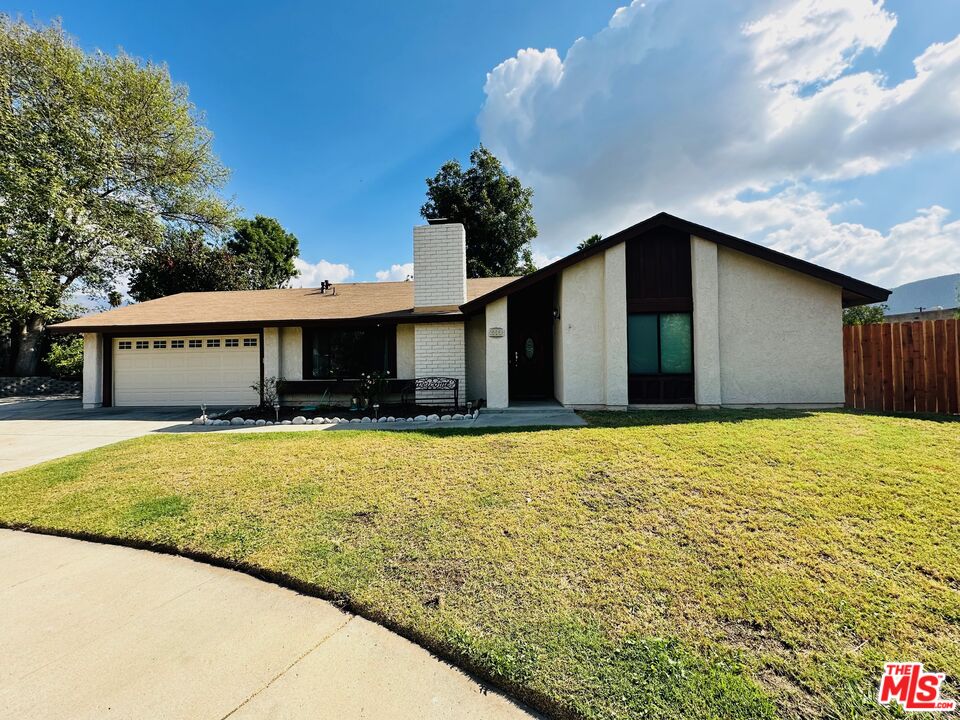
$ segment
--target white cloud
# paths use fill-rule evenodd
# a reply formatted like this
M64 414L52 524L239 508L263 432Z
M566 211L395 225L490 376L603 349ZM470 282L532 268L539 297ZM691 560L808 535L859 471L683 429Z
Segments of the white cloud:
M560 259L564 255L556 254L552 255L539 251L538 249L534 248L532 252L533 262L538 269L546 266Z
M290 287L317 287L325 280L335 283L344 282L353 277L355 272L349 265L333 263L323 260L316 263L305 262L302 258L296 257L293 262L300 275L291 280Z
M390 281L404 281L409 277L414 275L414 264L411 262L400 264L392 264L388 270L384 270L376 271L375 276L377 281L381 282Z
M862 53L882 49L897 22L878 0L756 0L744 4L682 0L638 0L616 12L607 27L591 37L578 39L563 56L555 50L524 49L492 70L485 83L486 101L478 119L482 140L534 189L541 255L570 251L579 240L594 233L610 234L662 209L762 241L846 272L886 282L957 270L936 265L958 257L956 223L944 224L944 208L928 208L886 234L862 225L832 222L842 205L827 203L806 185L868 174L904 162L922 150L960 150L960 38L928 47L914 62L914 76L891 87L880 73L850 72L852 61ZM936 232L929 245L921 243L918 232ZM747 190L761 193L763 199L741 200Z

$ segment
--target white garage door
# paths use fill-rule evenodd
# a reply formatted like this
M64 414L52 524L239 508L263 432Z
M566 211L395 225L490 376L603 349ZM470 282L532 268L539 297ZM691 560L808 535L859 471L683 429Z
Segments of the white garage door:
M114 339L113 358L113 405L120 406L199 406L203 403L209 406L236 406L258 404L259 396L250 386L260 380L260 352L258 335L224 335L220 336L181 336Z

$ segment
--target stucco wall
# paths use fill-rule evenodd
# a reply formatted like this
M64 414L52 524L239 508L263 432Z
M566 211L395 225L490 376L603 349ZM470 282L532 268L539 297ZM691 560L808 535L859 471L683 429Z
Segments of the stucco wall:
M843 403L841 292L839 287L723 247L718 247L720 376L722 404L727 405L839 405Z
M263 378L282 377L280 332L280 328L274 327L265 327L263 330Z
M416 373L415 358L415 338L414 325L410 324L399 324L396 330L397 364L397 377L400 379L413 379Z
M489 303L485 308L486 348L485 368L486 376L485 388L487 405L492 408L506 408L509 403L508 332L508 296ZM490 337L490 328L500 328L503 332L502 337Z
M626 275L626 245L622 243L604 251L604 356L605 403L610 408L625 407L628 403L628 385L627 381L628 365L627 334Z
M284 327L279 329L280 357L280 365L281 377L286 380L303 380L303 360L302 329L298 327Z
M693 306L694 310L692 318L694 355L693 362L695 387L693 392L697 405L714 406L721 404L722 399L721 386L719 332L719 291L718 244L691 236L691 277Z
M469 393L465 398L473 402L486 396L486 322L485 313L478 313L466 321L465 328L466 356L466 380Z
M100 407L102 403L102 386L103 382L102 367L102 355L104 351L103 337L98 333L83 333L83 359L82 402L83 408L90 409Z
M604 255L600 253L562 270L560 288L560 320L558 324L562 359L560 376L562 385L558 399L566 405L605 405L605 383L604 282Z

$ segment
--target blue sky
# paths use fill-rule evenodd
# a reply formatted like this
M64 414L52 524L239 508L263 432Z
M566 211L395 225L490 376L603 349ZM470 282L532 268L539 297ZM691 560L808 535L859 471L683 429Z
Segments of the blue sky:
M533 188L541 236L534 245L541 262L566 252L593 231L607 234L660 209L669 210L886 285L960 270L960 139L960 67L949 44L960 36L960 4L953 0L835 0L762 0L729 3L653 0L616 11L624 2L575 0L353 4L214 2L34 2L5 6L7 12L43 21L58 17L84 48L117 49L168 64L175 80L186 83L216 137L216 151L234 173L227 191L248 214L273 215L300 238L306 284L322 280L368 280L411 259L411 232L424 196L424 179L450 157L464 158L483 139ZM933 61L927 92L913 90L914 60L936 43L945 44Z

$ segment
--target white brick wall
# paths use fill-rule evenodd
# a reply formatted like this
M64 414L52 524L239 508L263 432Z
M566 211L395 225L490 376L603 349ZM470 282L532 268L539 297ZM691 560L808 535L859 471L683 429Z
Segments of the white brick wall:
M466 301L466 239L464 226L458 223L414 227L415 308L461 305Z
M459 379L459 394L461 405L467 396L465 357L465 330L463 322L442 323L420 323L415 325L415 357L416 377L440 376L445 377L453 377Z

